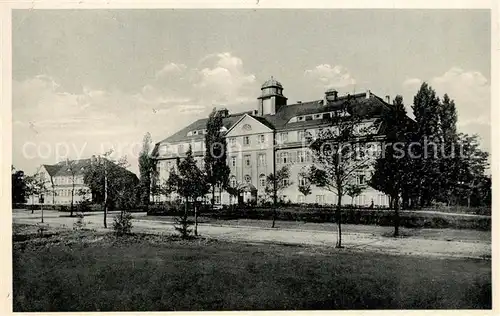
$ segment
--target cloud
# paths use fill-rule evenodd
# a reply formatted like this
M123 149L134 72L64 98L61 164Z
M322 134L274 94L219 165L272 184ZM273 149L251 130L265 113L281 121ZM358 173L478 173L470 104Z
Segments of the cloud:
M156 72L156 78L159 78L167 76L173 74L173 75L177 75L183 72L187 69L187 66L183 64L178 64L173 62L169 62L171 63L168 63L162 68Z
M78 148L69 153L69 159L82 158L103 152L103 147L115 146L117 156L127 155L133 171L137 172L137 158L131 150L141 144L143 133L150 132L156 142L163 139L199 117L207 116L215 104L231 105L255 99L258 88L255 81L255 76L246 72L241 59L229 53L222 53L212 55L204 59L202 67L189 67L183 64L168 62L156 72L157 76L137 91L105 90L85 84L80 92L70 93L55 79L47 75L40 75L20 81L13 80L13 163L31 173L40 163L54 163L62 158L57 156L55 148L61 143L68 144L68 148ZM36 154L29 159L23 151L25 144L34 143L37 147L46 146L50 154L44 155ZM23 166L31 165L31 169Z
M198 79L194 86L197 90L201 98L211 102L216 102L229 103L234 100L247 100L255 98L255 92L257 88L255 75L246 73L243 66L243 61L239 58L234 56L230 53L226 53L214 54L208 55L201 59L200 64L210 64L197 72Z
M328 64L321 64L312 69L305 70L304 75L305 77L310 79L320 85L325 89L332 88L342 88L356 84L356 80L354 79L346 68L340 65L332 66Z
M459 67L452 67L443 74L424 80L416 78L410 79L403 82L403 87L405 94L410 96L404 100L412 100L406 104L412 103L413 97L419 89L422 82L426 80L441 98L446 92L455 102L458 115L458 120L457 124L461 132L472 134L478 134L482 139L482 147L489 150L490 146L490 128L491 124L490 109L490 94L491 88L489 80L480 72L472 70L467 71Z

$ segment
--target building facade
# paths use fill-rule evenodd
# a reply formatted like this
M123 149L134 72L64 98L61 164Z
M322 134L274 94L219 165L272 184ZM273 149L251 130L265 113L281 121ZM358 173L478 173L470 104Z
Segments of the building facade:
M85 199L91 200L92 196L90 188L84 182L84 175L88 168L91 168L93 164L98 164L102 163L104 159L99 156L92 156L91 158L76 160L66 160L53 165L42 164L38 171L38 175L45 183L46 192L44 194L29 196L28 203L40 204L63 205L70 205L73 197L74 204ZM126 172L132 174L136 179L136 175L125 169Z
M337 196L332 192L313 186L311 194L306 196L300 193L297 187L306 180L300 178L300 173L312 164L312 154L306 144L307 137L317 135L322 129L331 127L331 116L349 116L353 110L363 117L358 128L370 127L373 138L368 145L376 152L381 152L381 142L384 138L383 129L382 114L391 107L387 96L385 100L368 91L352 95L341 96L334 90L329 90L318 100L289 104L283 93L283 85L272 77L261 86L261 94L257 99L257 108L246 112L231 114L224 108L223 131L227 145L227 162L230 169L230 183L232 187L244 185L248 194L244 194L244 201L254 199L258 202L265 201L266 176L287 165L290 170L290 185L280 193L279 199L293 203L306 203L333 204L337 203ZM158 173L157 181L161 184L168 179L169 172L176 166L176 159L183 157L190 146L199 167L203 169L203 158L205 151L205 136L208 117L196 121L155 145L152 156L155 160ZM355 198L344 197L343 204L387 206L389 201L386 195L372 188L367 184L372 170L366 170L356 175L356 184L363 186L363 192ZM214 201L218 204L228 204L236 202L227 192L221 191L217 195ZM354 106L347 112L343 106L347 98L353 101ZM160 197L161 201L168 197Z

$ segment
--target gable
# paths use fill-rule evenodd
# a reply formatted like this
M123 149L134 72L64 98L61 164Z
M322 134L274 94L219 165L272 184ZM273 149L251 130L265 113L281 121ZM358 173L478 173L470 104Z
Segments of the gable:
M274 130L268 126L255 118L247 114L243 116L240 120L231 127L226 134L226 137L240 136L243 135L259 134L270 133Z

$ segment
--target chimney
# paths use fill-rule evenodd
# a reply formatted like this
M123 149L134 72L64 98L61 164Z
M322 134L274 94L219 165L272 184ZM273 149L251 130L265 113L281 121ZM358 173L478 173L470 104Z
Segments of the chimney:
M385 96L386 100L386 103L390 104L390 96L388 95Z
M372 91L368 90L366 92L366 99L369 99L371 96L371 92Z

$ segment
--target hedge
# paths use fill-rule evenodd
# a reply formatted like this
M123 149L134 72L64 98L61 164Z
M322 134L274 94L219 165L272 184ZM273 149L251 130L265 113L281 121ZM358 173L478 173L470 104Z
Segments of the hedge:
M409 211L402 211L400 214L400 226L410 228L443 228L470 229L491 230L491 217L480 217L442 214L420 213ZM210 210L210 207L200 208L199 216L223 220L240 219L270 220L274 217L272 208L238 208L236 207ZM368 209L342 209L342 223L351 224L389 226L393 226L394 211L390 210ZM329 222L336 222L333 208L322 207L317 209L283 208L276 209L276 219L286 221L294 221L320 223ZM159 216L178 216L183 214L185 208L168 207L156 205L148 211L148 215Z

